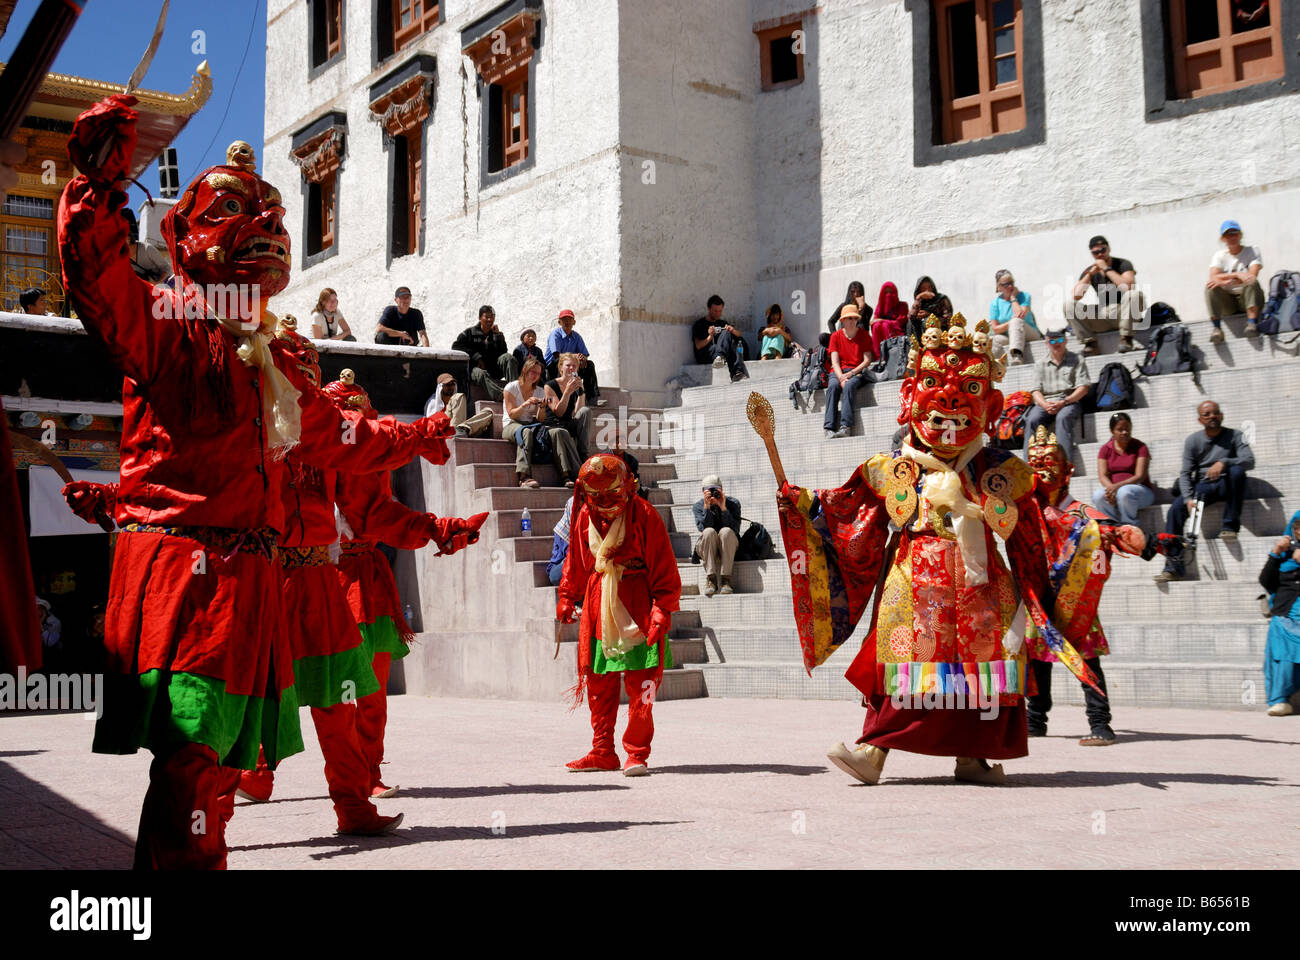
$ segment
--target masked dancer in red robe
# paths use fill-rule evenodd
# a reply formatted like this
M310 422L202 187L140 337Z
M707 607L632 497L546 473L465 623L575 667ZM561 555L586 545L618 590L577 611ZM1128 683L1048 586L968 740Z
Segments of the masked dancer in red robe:
M1053 623L1077 651L1096 678L1096 687L1083 683L1086 714L1091 732L1078 743L1083 746L1113 745L1115 738L1100 657L1110 652L1097 612L1102 591L1111 573L1112 560L1116 552L1148 560L1157 555L1181 551L1182 538L1167 534L1150 539L1136 526L1119 524L1111 517L1073 498L1068 488L1075 467L1054 434L1040 424L1028 448L1028 462L1035 475L1034 491L1046 523L1049 562L1055 567L1065 563L1069 568L1054 595L1051 613ZM1028 698L1028 736L1045 736L1051 703L1052 664L1059 660L1035 626L1030 625L1025 637L1036 690ZM1093 548L1091 564L1077 562L1079 542Z
M900 450L871 457L839 489L814 491L784 484L777 501L792 580L796 622L809 672L848 639L872 604L867 637L845 676L862 692L868 713L856 749L837 744L828 755L833 763L863 783L876 783L890 749L956 758L955 777L978 783L1003 783L1003 767L987 760L1019 758L1027 753L1025 652L1018 605L1023 605L1051 648L1084 678L1091 674L1049 620L1043 605L1050 595L1044 526L1027 465L1008 452L986 447L986 434L1001 409L1000 364L991 356L986 321L969 335L959 314L946 332L938 318L930 317L922 344L915 344L900 392L900 423L909 427ZM1004 539L1011 569L1003 564L993 537Z
M340 475L336 495L342 529L340 561L334 570L363 641L379 689L357 700L357 732L366 765L366 794L378 798L395 796L399 787L384 784L381 777L387 716L387 686L392 660L406 657L413 636L404 616L392 568L377 544L382 542L396 549L418 550L432 541L438 546L440 556L451 554L478 540L480 527L489 514L481 513L468 518L442 518L406 507L392 498L390 472ZM345 412L372 420L378 417L366 391L356 382L353 370L342 370L340 379L327 385L323 391Z
M676 561L666 527L654 506L637 495L637 483L618 454L597 454L582 466L576 484L569 551L558 590L557 619L568 624L577 619L576 606L581 604L575 705L580 704L585 690L590 702L593 742L590 753L566 765L574 772L618 770L620 763L613 744L621 681L629 700L628 725L622 742L627 755L624 776L646 775L653 733L653 703L665 668L672 667L671 650L666 638L673 612L679 608L681 587Z
M271 765L302 748L288 635L284 623L277 539L285 524L280 493L288 450L318 468L385 469L422 455L443 463L452 429L444 416L405 425L350 421L304 376L283 344L273 338L275 320L264 304L289 281L289 243L279 192L255 174L251 147L233 144L223 165L206 169L190 184L161 224L175 273L173 286L151 286L134 275L127 254L124 177L136 140L135 98L114 95L82 114L75 123L68 154L79 171L60 197L57 225L65 287L87 331L101 342L123 374L124 420L116 518L120 527L104 627L110 672L93 748L100 753L132 753L144 745L154 753L136 847L137 868L223 868L227 855L219 798L263 748Z

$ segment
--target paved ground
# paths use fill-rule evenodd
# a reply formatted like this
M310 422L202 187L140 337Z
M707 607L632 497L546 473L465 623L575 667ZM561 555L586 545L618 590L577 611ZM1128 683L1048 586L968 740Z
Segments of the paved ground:
M895 753L879 786L861 787L822 760L834 740L851 740L863 714L852 702L690 699L660 704L651 777L630 781L617 774L568 774L561 765L585 751L589 734L585 712L570 714L559 704L392 698L387 782L403 784L401 797L380 802L383 811L404 811L407 827L392 838L353 840L336 837L315 742L281 769L273 803L239 806L229 834L231 868L710 867L829 867L1300 868L1295 832L1300 823L1300 718L1269 718L1259 713L1125 708L1116 727L1122 740L1111 748L1080 748L1075 740L1086 732L1082 710L1066 708L1053 717L1052 737L1031 741L1031 757L1008 763L1009 785L999 788L958 784L951 778L952 760ZM92 723L81 714L0 715L0 868L127 867L149 757L103 757L89 753Z

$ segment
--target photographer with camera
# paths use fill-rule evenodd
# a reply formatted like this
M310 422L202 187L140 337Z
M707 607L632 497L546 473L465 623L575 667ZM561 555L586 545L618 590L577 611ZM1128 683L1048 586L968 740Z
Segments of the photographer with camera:
M741 518L741 507L738 500L724 495L720 478L716 475L705 476L702 487L702 498L693 505L694 520L701 535L695 550L704 565L705 575L703 594L710 597L716 593L731 594L730 578L735 556L739 545L739 533Z
M1271 613L1264 660L1268 716L1287 716L1296 713L1292 701L1300 687L1300 510L1292 515L1286 534L1275 541L1258 581L1270 593Z
M715 294L707 300L708 314L695 321L692 330L692 340L696 362L702 364L727 365L733 382L749 378L747 368L738 353L744 346L744 339L739 329L723 321L722 315L725 304L722 298Z

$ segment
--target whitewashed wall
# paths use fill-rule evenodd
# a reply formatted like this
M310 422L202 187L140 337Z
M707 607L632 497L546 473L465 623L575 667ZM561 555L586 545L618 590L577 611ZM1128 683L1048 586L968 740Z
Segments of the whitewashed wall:
M265 170L285 195L294 244L302 243L299 174L287 158L291 134L330 109L349 116L348 155L341 178L340 254L297 276L273 307L305 315L322 285L336 286L358 337L367 338L396 284L410 284L436 343L447 345L485 300L494 304L509 341L526 325L547 328L560 307L572 306L605 382L654 392L691 356L687 328L713 291L727 299L727 315L752 328L769 302L781 302L800 340L814 338L851 279L862 279L873 302L881 281L894 280L907 300L918 275L929 272L967 316L982 316L992 296L993 271L1007 266L1046 313L1087 263L1086 239L1107 234L1115 254L1133 259L1149 295L1195 317L1220 220L1233 216L1265 253L1265 273L1300 265L1300 230L1293 217L1300 197L1300 146L1288 133L1300 119L1300 97L1283 97L1157 123L1146 123L1138 4L1130 0L1044 0L1042 11L1047 140L1039 146L919 167L913 161L912 5L922 0L824 0L806 20L805 82L784 90L761 93L755 23L810 9L812 0L545 0L544 44L537 56L533 169L479 192L479 108L472 77L460 78L459 30L498 4L447 0L447 21L424 37L417 49L438 56L438 84L428 143L426 252L384 267L386 168L379 127L367 118L368 87L405 58L371 71L370 3L348 3L345 61L307 84L307 4L301 0L269 0Z
M348 152L340 177L339 254L307 270L296 270L294 282L271 307L308 314L322 286L338 288L342 308L358 338L371 338L380 312L399 283L412 287L414 304L424 312L431 344L446 346L473 321L480 303L490 302L511 345L524 327L535 326L544 338L560 309L570 306L601 370L610 368L611 317L618 290L617 47L615 0L547 0L544 11L544 43L535 56L533 167L486 190L480 190L480 107L471 66L460 54L460 29L500 4L448 0L446 21L379 69L371 71L370 3L347 4L345 60L306 86L306 3L273 4L268 29L267 177L282 187L294 244L302 244L300 174L287 157L292 134L329 110L344 110L348 116ZM385 272L387 168L380 127L368 117L369 86L418 51L435 55L438 69L435 102L426 141L425 253L397 259Z

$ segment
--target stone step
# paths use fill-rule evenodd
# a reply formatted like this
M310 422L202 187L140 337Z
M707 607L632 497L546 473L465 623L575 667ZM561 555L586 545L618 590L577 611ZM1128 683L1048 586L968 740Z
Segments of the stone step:
M1222 620L1212 623L1185 622L1158 624L1102 620L1111 651L1110 661L1176 662L1196 659L1261 662L1267 630L1267 621L1259 617L1252 620ZM753 661L800 663L802 657L791 605L787 605L783 620L778 615L765 622L757 620L731 620L706 610L701 613L703 626L697 630L683 627L683 635L707 637L710 662ZM868 631L865 621L844 646L856 652ZM735 598L715 597L713 601L723 602ZM1240 618L1246 611L1240 611L1233 615Z
M1259 710L1264 702L1263 676L1257 664L1237 661L1209 663L1112 663L1109 657L1102 661L1111 703L1118 719L1123 706L1153 706ZM860 701L861 694L842 677L851 659L840 653L808 676L800 664L757 662L711 663L700 666L711 697L814 699ZM1083 699L1080 685L1059 665L1054 668L1053 696L1057 711L1063 705L1082 705ZM841 733L827 732L831 741L851 733L851 729Z
M529 507L533 535L553 537L555 525L561 520L563 509L536 509ZM502 509L496 512L499 537L522 536L521 522L522 509ZM666 504L656 505L657 510L671 533L673 529L671 506Z
M506 463L470 463L456 468L472 471L472 478L467 482L469 487L478 489L489 488L512 487L519 489L513 459ZM642 482L649 489L676 476L676 465L646 462L638 465ZM553 465L536 465L531 474L545 487L564 489L557 470Z
M544 487L532 490L515 486L487 488L492 510L521 509L526 506L531 510L563 508L573 493L572 489L561 487ZM671 493L667 489L652 488L646 490L650 502L656 505L669 505L672 501Z
M514 544L514 559L518 562L533 562L549 560L553 544L553 535L549 536L534 535L530 537L504 537L498 542ZM683 559L689 557L691 550L691 541L687 534L669 531L669 535L676 556Z
M1212 345L1207 341L1212 328L1207 319L1187 322L1191 337L1192 351L1198 362L1197 368L1202 374L1225 370L1243 370L1294 359L1297 355L1297 345L1288 345L1278 338L1245 339L1236 335L1244 325L1244 318L1225 324L1231 329L1236 328L1223 345ZM717 369L694 365L682 369L694 383L702 385L685 387L681 390L683 407L704 401L703 397L710 391L720 392L741 390L747 396L750 389L765 393L773 389L784 399L789 383L799 375L800 365L793 360L747 363L751 378L736 384L731 384L725 368ZM1118 333L1100 334L1101 353L1087 358L1090 372L1094 377L1106 363L1121 362L1133 368L1144 358L1151 331L1139 331L1137 337L1143 348L1124 354L1117 353ZM1047 354L1045 343L1028 344L1028 362L1009 367L1002 383L1003 391L1028 389L1027 383L1032 378L1034 362ZM1172 377L1191 377L1189 373L1146 378L1147 383ZM1070 350L1078 352L1078 343L1071 338ZM897 387L895 382L893 398L896 404ZM887 384L875 384L877 390Z
M1099 609L1102 624L1109 631L1114 623L1140 623L1153 630L1166 623L1205 623L1238 620L1250 617L1258 607L1254 599L1263 591L1258 585L1247 582L1217 584L1211 592L1194 583L1174 582L1161 591L1151 582L1112 580L1105 587ZM740 627L793 624L793 598L787 587L759 593L705 596L698 593L682 594L682 610L698 611L707 624ZM1145 565L1152 574L1160 568L1157 564Z
M513 442L500 439L498 429L496 429L496 436L492 438L469 438L459 437L452 440L456 464L461 465L474 463L515 464L517 447ZM630 444L628 450L633 453L639 461L652 461L658 458L672 453L671 448L657 447L634 447Z

